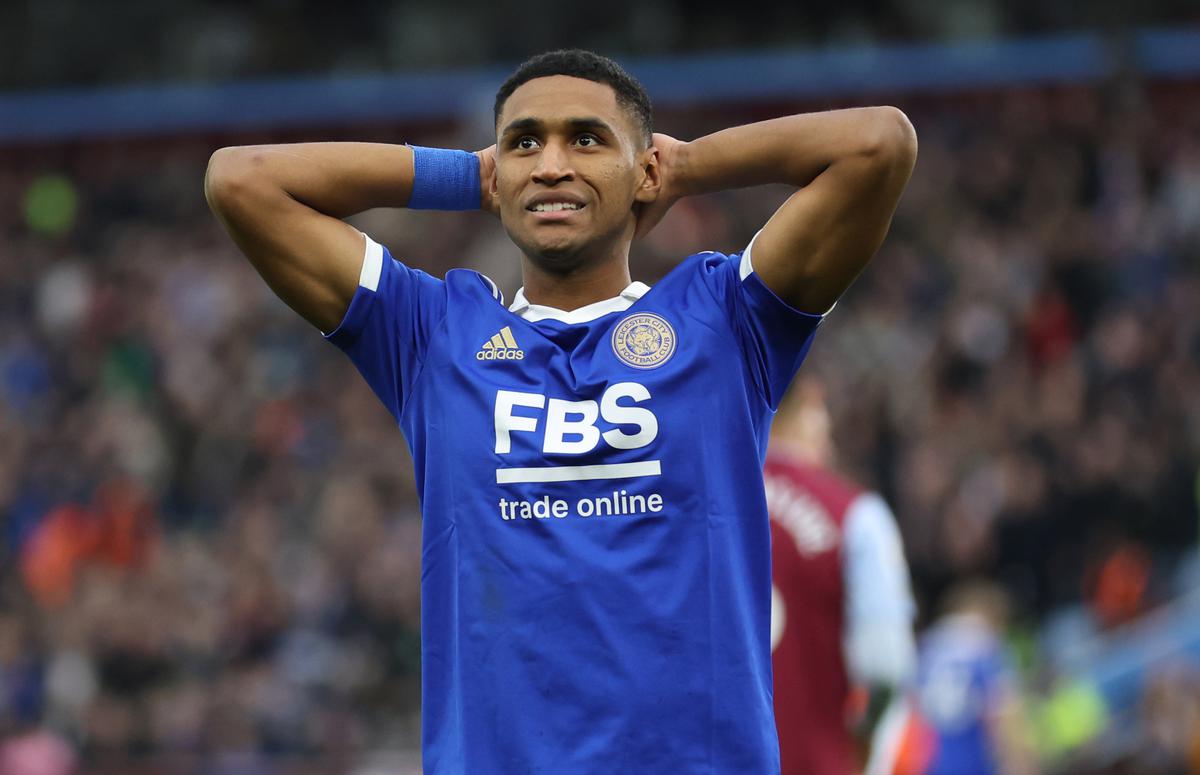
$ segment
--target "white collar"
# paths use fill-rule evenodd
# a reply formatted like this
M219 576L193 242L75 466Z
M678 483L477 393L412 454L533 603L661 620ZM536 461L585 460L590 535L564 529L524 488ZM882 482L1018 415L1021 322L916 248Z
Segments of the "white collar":
M548 306L533 304L526 299L523 287L517 291L509 311L529 322L534 322L545 319L551 319L570 324L577 324L591 321L607 314L626 310L649 290L649 286L639 281L633 281L618 296L589 304L571 311L566 311Z

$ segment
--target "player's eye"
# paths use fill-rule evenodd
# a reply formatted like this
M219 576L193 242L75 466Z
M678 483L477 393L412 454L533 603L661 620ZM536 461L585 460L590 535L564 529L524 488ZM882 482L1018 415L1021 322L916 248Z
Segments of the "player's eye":
M537 142L536 138L527 135L518 138L514 144L514 147L521 150L529 150L536 146Z
M584 145L584 147L590 147L600 144L599 138L595 135L590 133L586 133L579 136L577 142Z

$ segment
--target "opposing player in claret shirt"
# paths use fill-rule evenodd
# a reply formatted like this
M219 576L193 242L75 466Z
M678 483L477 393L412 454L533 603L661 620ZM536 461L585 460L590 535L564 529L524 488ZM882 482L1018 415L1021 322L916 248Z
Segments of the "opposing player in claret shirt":
M886 775L920 771L927 759L908 697L917 670L913 625L916 612L899 532L889 508L882 497L833 472L835 454L824 388L818 380L801 377L789 391L774 421L764 473L771 524L773 568L772 641L776 715L783 775Z
M779 755L772 710L770 651L770 544L761 470L772 415L825 313L878 249L915 161L916 135L902 112L888 106L789 116L721 131L686 143L652 131L650 102L641 86L610 59L571 49L539 55L522 64L497 92L495 146L475 153L395 145L342 143L226 148L213 154L205 184L211 207L275 293L346 353L396 419L411 448L423 511L422 623L424 760L427 773L778 773ZM441 280L407 266L340 218L371 208L388 206L492 211L521 251L524 286L507 306L493 282L474 271L452 270ZM798 188L741 252L690 255L653 288L631 281L628 257L632 240L650 230L680 197L771 182Z

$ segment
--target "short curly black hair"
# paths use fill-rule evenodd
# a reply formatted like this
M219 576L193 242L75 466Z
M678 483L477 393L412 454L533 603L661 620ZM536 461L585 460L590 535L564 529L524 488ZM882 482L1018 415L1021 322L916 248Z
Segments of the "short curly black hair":
M580 78L608 85L614 90L618 104L628 112L642 133L642 138L647 147L651 144L653 127L651 102L643 86L613 60L593 52L581 49L561 49L536 55L523 62L500 87L496 95L494 107L494 123L498 124L504 104L517 88L535 78L562 75Z

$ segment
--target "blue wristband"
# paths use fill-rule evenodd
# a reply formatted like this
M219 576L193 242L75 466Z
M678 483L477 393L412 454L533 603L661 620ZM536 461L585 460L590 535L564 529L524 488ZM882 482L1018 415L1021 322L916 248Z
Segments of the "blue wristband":
M414 172L412 190L408 207L412 209L451 210L472 210L481 208L480 159L472 152L432 148L410 145L414 158Z

